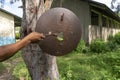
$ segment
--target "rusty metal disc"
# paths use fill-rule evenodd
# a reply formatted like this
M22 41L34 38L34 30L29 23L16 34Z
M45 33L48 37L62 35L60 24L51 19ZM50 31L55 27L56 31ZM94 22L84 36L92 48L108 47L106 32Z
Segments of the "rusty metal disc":
M59 56L64 55L70 52L75 49L81 37L81 29L80 22L77 16L71 11L65 8L53 8L49 10L42 14L37 23L35 31L41 33L46 34L44 35L49 34L47 35L51 34L55 34L58 36L49 35L51 36L46 36L45 39L40 42L40 44L39 44L42 50L47 53L55 56ZM60 37L61 35L62 37L62 38Z

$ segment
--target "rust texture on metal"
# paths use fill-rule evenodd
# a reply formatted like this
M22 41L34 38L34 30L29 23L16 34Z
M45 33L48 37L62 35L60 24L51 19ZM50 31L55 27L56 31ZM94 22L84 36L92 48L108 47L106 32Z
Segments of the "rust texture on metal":
M46 36L46 38L39 43L41 44L39 44L42 50L47 53L55 56L59 56L64 55L70 52L75 49L81 37L81 29L80 22L77 16L71 11L65 8L53 8L47 11L42 15L41 16L37 23L35 31L45 34L56 34L58 35L57 37L55 36ZM61 37L59 37L59 36L60 33L60 36L63 36ZM58 37L58 39L56 38Z

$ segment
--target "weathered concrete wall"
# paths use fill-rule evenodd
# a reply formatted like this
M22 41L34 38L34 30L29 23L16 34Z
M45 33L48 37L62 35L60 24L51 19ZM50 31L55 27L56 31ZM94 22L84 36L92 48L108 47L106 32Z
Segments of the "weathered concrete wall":
M94 26L90 25L89 28L89 43L91 43L91 41L97 39L101 39L105 41L107 41L107 40L109 36L109 35L113 35L113 37L116 33L120 32L120 29L114 28L112 28L102 27L102 30L99 29L101 28L98 26ZM99 31L103 31L101 32ZM103 34L100 34L101 33Z
M72 11L79 17L82 29L82 39L84 39L87 43L88 41L88 34L89 30L88 32L88 27L90 24L90 12L89 8L90 10L88 3L84 1L76 0L54 0L53 5L52 3L52 8L55 7L63 7L71 10Z
M14 17L7 14L1 11L0 12L0 47L2 45L11 44L9 43L14 43L15 41L14 27Z

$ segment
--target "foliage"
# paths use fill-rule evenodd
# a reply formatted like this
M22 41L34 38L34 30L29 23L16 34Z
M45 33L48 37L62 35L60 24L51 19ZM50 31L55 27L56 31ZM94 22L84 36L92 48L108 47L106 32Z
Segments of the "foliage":
M100 53L111 51L115 51L120 48L120 32L116 33L114 36L110 35L109 34L108 41L106 42L102 41L104 40L97 39L92 41L90 45L90 50L91 52Z
M20 33L16 33L15 36L16 39L20 39Z
M119 18L120 16L120 11L118 14Z
M57 57L57 61L58 67L60 74L60 80L119 80L120 78L120 56L119 58L120 54L120 51L116 51L118 52L110 52L102 54L89 54L91 53L87 54L70 54L65 56L59 57ZM24 62L19 62L15 67L13 70L13 75L18 78L23 77L26 79L24 80L31 80L29 76L29 74L25 65Z
M100 53L106 52L108 49L106 44L103 40L99 39L95 39L97 40L93 40L90 45L90 50L91 52Z
M120 3L116 1L119 1L117 0L112 0L111 3L111 8L116 10L117 14L118 13L120 12ZM117 6L116 4L117 2Z
M117 43L116 43L115 39L113 35L109 35L107 44L109 51L115 51L119 48Z
M24 78L26 80L31 80L27 69L25 64L23 63L25 62L21 62L17 64L13 70L12 76L13 74L15 77L21 79L19 78Z
M0 0L0 4L2 8L3 7L5 2L5 0Z
M0 73L2 73L5 69L6 71L6 68L3 63L0 63Z
M3 8L5 1L6 0L0 0L0 4L2 4L1 8L2 6ZM18 0L9 0L11 4L12 4L17 1L20 1Z
M107 57L103 57L103 61L106 63L107 63L108 66L110 66L110 72L112 73L112 77L113 75L116 80L120 79L120 74L119 76L120 72L120 56L119 58L120 54L120 50L119 52L113 53L112 53L108 56Z
M85 45L85 41L82 39L81 39L76 49L77 52L80 53L84 50L86 46Z
M114 36L113 35L109 35L107 39L109 41L114 41Z
M61 79L59 80L119 80L120 78L120 60L119 55L120 57L120 52L116 52L114 53L110 53L95 55L97 54L74 54L74 56L72 55L62 57L58 57L57 60L58 66L60 73Z
M114 51L120 48L120 32L116 33L113 37L111 34L108 38L108 40L107 45L110 51Z
M118 43L116 44L120 45L120 33L119 31L116 35L115 33L114 39L115 43Z
M85 43L82 39L77 47L75 52L74 50L72 53L77 53L77 54L71 54L60 57L57 57L58 68L60 73L60 80L119 80L120 78L120 56L120 50L116 49L117 50L113 50L115 52L107 52L108 48L110 45L112 50L114 48L114 43L118 43L116 42L119 37L117 33L115 36L111 36L108 38L108 42L105 42L101 40L96 40L94 41L89 45L93 47L89 49L92 51L92 54L88 53L88 52L85 54L79 54L78 53L82 53L85 47ZM23 77L27 80L31 80L29 74L25 65L24 62L21 62L17 64L13 70L13 75L18 78ZM105 52L103 53L105 54L95 54L96 52L101 53ZM114 37L117 35L117 38ZM96 51L95 53L93 52Z
M15 37L16 39L20 39L20 27L15 27Z
M85 41L82 39L81 39L77 46L75 50L71 52L73 54L77 53L78 54L82 53L86 53L90 50L88 49L90 48L85 45Z
M117 50L119 48L117 44L112 41L108 41L107 43L108 51L112 51L112 52Z

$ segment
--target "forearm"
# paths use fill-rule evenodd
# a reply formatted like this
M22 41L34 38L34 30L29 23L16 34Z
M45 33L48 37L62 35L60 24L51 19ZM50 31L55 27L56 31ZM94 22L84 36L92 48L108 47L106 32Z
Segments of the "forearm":
M0 61L3 61L11 57L12 56L19 50L31 42L31 41L26 38L28 37L25 38L21 40L16 43L7 45L5 46L1 46L0 49Z

